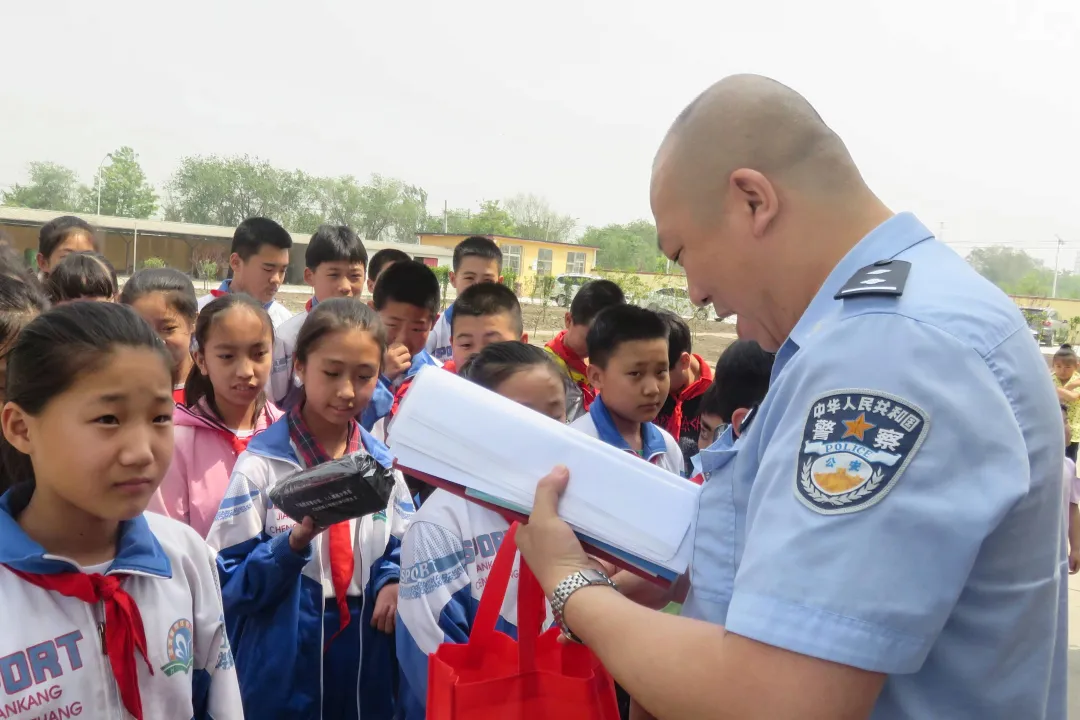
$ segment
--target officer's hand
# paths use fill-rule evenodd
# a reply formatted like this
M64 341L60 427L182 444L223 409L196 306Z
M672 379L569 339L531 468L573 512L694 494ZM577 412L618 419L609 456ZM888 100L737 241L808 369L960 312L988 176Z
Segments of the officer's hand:
M408 349L402 344L398 343L393 345L388 348L384 356L383 373L388 379L393 380L407 371L411 365L411 355Z
M399 586L397 582L386 584L378 594L376 600L371 622L371 626L386 634L394 633Z
M548 596L563 579L575 572L584 568L597 567L597 563L589 558L570 526L557 516L558 501L566 487L569 477L568 469L558 466L538 483L534 501L534 507L527 524L519 528L516 536L517 544L522 556Z
M1076 574L1080 569L1080 548L1073 548L1070 553L1068 558L1069 566L1069 574Z
M289 545L293 552L298 554L303 552L311 543L316 536L322 532L325 528L317 528L314 523L312 517L305 517L302 523L296 524L291 528L289 538Z

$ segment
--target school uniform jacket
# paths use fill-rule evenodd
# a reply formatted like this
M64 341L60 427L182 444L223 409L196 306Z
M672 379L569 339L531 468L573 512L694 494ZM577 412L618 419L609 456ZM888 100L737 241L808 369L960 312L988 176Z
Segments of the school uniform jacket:
M402 569L396 630L397 652L401 675L399 687L400 716L407 720L423 720L425 714L429 657L441 643L464 643L468 641L477 610L495 555L510 524L498 514L443 490L435 490L414 515L403 541L401 557ZM516 639L517 569L515 565L496 628Z
M440 362L444 361L452 357L451 323L455 305L451 304L438 317L428 337L425 347L426 352Z
M193 529L163 516L146 514L121 524L118 552L106 574L124 574L122 586L139 608L145 633L150 671L140 652L135 654L144 718L158 720L182 718L243 719L240 694L224 622L214 554ZM22 579L8 569L46 574L82 571L73 561L49 554L23 532L13 517L29 500L24 488L13 489L0 498L0 588L4 620L0 626L0 718L22 720L77 717L101 720L129 718L121 700L99 629L104 617L103 608L41 588Z
M174 447L172 461L164 478L147 507L148 511L168 516L190 526L203 537L208 534L230 480L232 470L238 456L232 433L211 419L212 413L204 399L196 412L181 405L174 410ZM254 434L262 432L283 414L271 402L266 404L255 423Z
M685 473L683 456L678 443L668 432L651 423L642 423L643 450L640 456L657 466L681 476ZM615 426L610 414L601 397L597 397L591 404L588 412L569 426L574 429L601 440L607 444L637 455L628 445Z
M299 398L300 381L294 376L293 363L297 337L310 311L304 310L285 321L275 329L272 366L268 386L268 396L277 406L287 412Z
M321 718L323 648L331 636L324 633L324 605L334 596L326 532L316 537L304 554L294 553L289 544L289 532L295 523L272 504L267 492L282 479L304 468L290 439L286 415L255 437L237 460L229 486L206 542L217 551L225 610L237 658L245 711L250 718ZM400 473L395 473L397 487L386 511L351 521L356 570L347 595L363 599L360 613L345 630L361 644L358 713L352 717L387 718L393 713L393 638L369 626L376 597L385 584L399 581L400 539L414 508ZM389 468L394 460L386 447L361 430L363 450Z
M271 319L273 327L276 329L293 315L285 306L273 299L272 301L263 305ZM216 298L231 292L231 279L225 279L217 290L213 290L208 294L203 296L198 299L198 308L200 311L210 302Z

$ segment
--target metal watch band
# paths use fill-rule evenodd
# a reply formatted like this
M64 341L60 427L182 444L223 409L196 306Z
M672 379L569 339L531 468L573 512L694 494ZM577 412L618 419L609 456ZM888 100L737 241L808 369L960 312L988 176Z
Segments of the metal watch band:
M579 589L593 585L607 585L617 590L615 583L602 571L594 569L586 569L572 573L558 584L552 594L550 602L554 619L559 625L564 635L569 639L580 644L582 641L570 630L565 621L563 614L564 607L570 596Z

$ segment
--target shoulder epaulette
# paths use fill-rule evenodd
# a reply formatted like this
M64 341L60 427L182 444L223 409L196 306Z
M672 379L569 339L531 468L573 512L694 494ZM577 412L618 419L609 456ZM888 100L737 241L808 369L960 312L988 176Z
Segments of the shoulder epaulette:
M840 299L857 296L902 296L911 265L908 261L897 260L882 260L858 270L839 291L835 294L834 299Z

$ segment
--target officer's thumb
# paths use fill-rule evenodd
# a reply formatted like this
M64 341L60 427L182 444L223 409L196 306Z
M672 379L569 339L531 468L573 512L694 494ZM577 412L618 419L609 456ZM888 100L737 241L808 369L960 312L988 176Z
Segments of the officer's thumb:
M534 499L534 505L531 519L546 519L557 515L558 502L567 485L569 478L569 470L564 466L558 465L550 473L540 480L537 486Z

